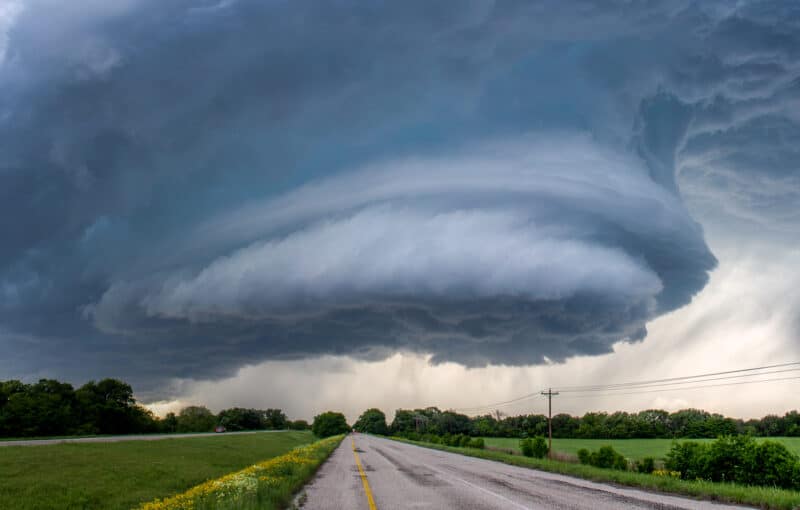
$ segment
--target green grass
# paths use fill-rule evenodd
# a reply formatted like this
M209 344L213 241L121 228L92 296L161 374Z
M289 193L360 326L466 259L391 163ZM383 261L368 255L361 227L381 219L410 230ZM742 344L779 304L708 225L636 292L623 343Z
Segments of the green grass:
M296 448L288 453L210 481L195 487L186 492L165 499L148 502L135 510L184 510L189 507L198 510L279 510L288 508L294 496L313 476L319 467L339 445L345 436L339 435Z
M0 508L13 508L17 510L72 509L128 509L142 502L184 491L195 485L278 455L285 453L296 446L313 442L314 436L308 431L291 431L240 435L106 443L75 443L40 446L9 446L0 448Z
M634 460L639 460L646 457L650 457L663 460L670 448L673 441L672 439L563 439L553 438L553 452L576 456L579 449L584 448L594 451L605 445L609 445L629 459ZM509 449L519 452L519 439L513 438L483 438L487 447ZM800 456L800 437L777 437L775 438L759 438L759 440L768 439L783 443L789 449ZM709 442L713 439L681 439L677 441L688 441Z
M688 481L672 478L632 472L597 468L590 466L572 463L530 458L519 455L511 455L498 451L448 447L426 443L419 443L397 438L390 439L416 444L430 448L501 462L512 465L562 474L599 482L613 483L652 491L677 494L691 497L730 503L749 505L771 510L794 510L800 508L800 492L764 487L746 486L734 484L699 481Z

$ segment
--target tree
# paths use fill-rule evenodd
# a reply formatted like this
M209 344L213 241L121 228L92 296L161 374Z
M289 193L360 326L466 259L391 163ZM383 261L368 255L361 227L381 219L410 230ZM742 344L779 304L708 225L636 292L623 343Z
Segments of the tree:
M232 431L251 430L257 430L265 428L262 413L256 409L234 408L221 410L218 416L218 423L223 426L228 430Z
M475 435L480 436L495 436L498 432L497 422L493 416L489 415L486 415L477 417L472 420L472 430Z
M3 435L14 436L38 436L61 435L72 433L75 423L75 394L72 385L49 379L42 379L37 383L24 386L22 391L15 391L9 395L3 409L2 425L4 429Z
M169 412L161 422L161 427L162 431L168 433L172 433L177 432L178 428L178 421L176 416L174 412Z
M338 412L328 411L316 416L315 417L312 424L312 431L318 438L323 438L339 434L344 434L350 431L350 428L343 414Z
M304 420L300 419L300 420L291 421L288 423L288 427L292 430L309 430L310 426L306 420Z
M382 411L376 408L372 408L365 411L354 424L353 429L359 432L382 435L388 435L388 430L385 415Z
M267 429L278 430L287 428L288 422L286 415L279 409L268 409L263 412L264 427Z
M443 411L433 415L432 420L434 424L435 430L431 430L431 432L442 434L470 434L472 430L472 425L469 417L465 415L449 411Z
M154 431L157 427L156 421L150 412L136 404L131 386L123 381L112 379L104 379L96 383L92 380L77 390L76 395L79 406L80 431L84 433L113 434L124 434L138 432Z
M190 406L181 410L177 418L177 428L178 432L208 432L212 431L217 423L217 419L210 410L203 406Z
M394 419L391 425L391 433L409 432L415 430L414 414L413 411L407 410L400 409L396 410Z

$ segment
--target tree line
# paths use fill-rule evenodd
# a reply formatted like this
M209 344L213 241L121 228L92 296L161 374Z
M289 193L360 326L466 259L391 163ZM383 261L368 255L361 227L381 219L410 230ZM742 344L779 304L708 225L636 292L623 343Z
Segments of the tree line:
M93 380L74 390L72 385L51 379L43 379L29 385L17 380L0 381L0 437L23 437L170 432L208 432L220 425L231 431L274 429L306 430L313 427L303 420L290 421L280 409L260 409L230 408L215 414L204 406L190 406L160 418L136 402L130 384L114 379ZM713 438L729 435L748 435L765 437L786 436L800 436L800 413L792 411L782 416L769 415L759 419L742 420L694 409L686 409L670 413L663 410L647 410L636 413L618 412L589 412L580 417L564 414L553 415L553 436L559 438L614 439L634 438ZM533 437L547 435L547 416L540 414L499 417L490 414L472 417L452 411L430 407L415 410L398 409L392 422L388 424L384 413L375 407L363 413L353 427L357 431L386 435L430 434L437 435L461 435L496 437ZM322 437L330 432L341 433L350 429L342 414L329 412L316 416L320 421L318 436Z
M222 425L227 430L294 429L303 430L311 428L305 420L290 421L280 409L263 410L238 408L225 409L216 415L203 406L189 406L176 413L170 413L163 418L156 417L152 412L137 403L130 385L120 380L106 379L97 382L91 381L76 389L70 384L51 379L43 379L28 385L17 380L0 381L0 437L36 437L78 435L187 432L209 432Z
M647 410L635 413L619 412L589 412L580 417L567 414L555 414L552 419L553 437L563 438L611 439L646 438L715 438L728 435L748 435L764 437L789 436L800 436L800 413L792 411L782 416L769 415L759 419L741 420L696 409L686 409L670 413L663 410ZM423 433L439 435L466 434L476 436L499 437L531 437L547 435L548 420L546 415L536 414L502 417L486 415L472 417L451 411L442 411L434 407L422 409L409 410L397 409L394 420L387 427L388 433L394 434Z

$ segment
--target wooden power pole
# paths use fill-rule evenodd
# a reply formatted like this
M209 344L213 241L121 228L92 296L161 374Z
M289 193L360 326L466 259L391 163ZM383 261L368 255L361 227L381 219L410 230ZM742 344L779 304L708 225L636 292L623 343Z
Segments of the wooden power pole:
M551 387L546 391L542 391L541 394L548 396L548 431L549 439L548 454L548 458L552 458L552 397L559 394L558 392L553 392Z

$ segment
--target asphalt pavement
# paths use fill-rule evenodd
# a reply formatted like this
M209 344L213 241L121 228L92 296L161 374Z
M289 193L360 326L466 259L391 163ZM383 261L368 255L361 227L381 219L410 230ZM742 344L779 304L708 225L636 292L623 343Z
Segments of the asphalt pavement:
M717 510L745 508L643 491L594 482L421 447L361 434L353 434L342 442L297 500L303 510L337 510L346 508L359 510L422 509L495 510L503 509L616 510L643 509L678 510Z

